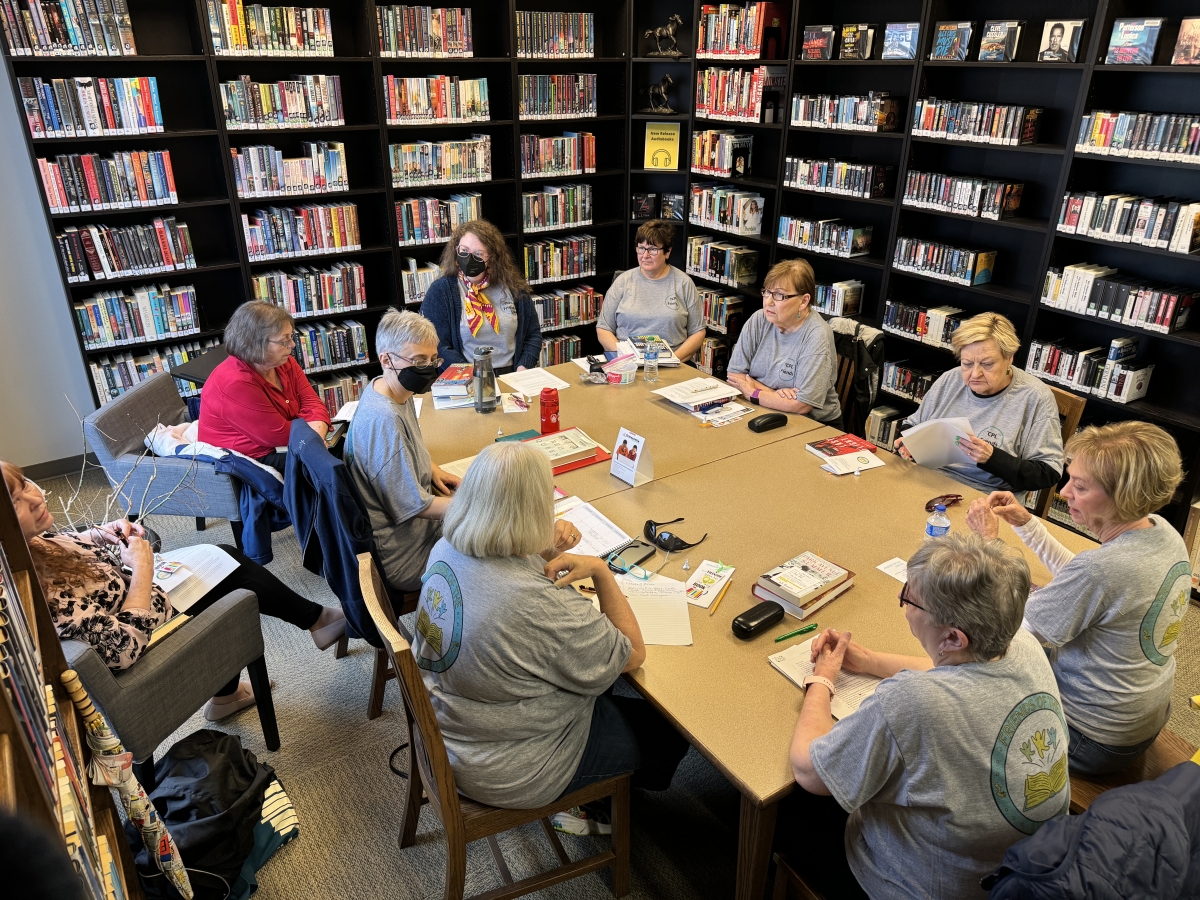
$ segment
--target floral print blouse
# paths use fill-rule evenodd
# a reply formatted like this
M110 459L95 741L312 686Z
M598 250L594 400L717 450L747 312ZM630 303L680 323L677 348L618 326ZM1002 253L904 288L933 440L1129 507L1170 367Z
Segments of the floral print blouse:
M98 564L110 574L104 579L87 579L83 586L48 585L48 600L57 604L57 612L52 614L60 639L84 641L91 645L110 669L121 670L129 667L146 651L153 629L171 617L172 610L166 594L156 585L151 588L150 615L138 614L145 611L121 610L132 578L112 557L106 549L96 544L85 534L45 533L41 538L67 550L93 556Z

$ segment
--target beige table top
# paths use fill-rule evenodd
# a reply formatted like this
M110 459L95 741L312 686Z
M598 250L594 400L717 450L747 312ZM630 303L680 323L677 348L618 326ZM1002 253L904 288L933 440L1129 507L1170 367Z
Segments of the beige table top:
M745 642L731 634L731 619L759 602L750 592L760 574L801 552L813 550L857 573L855 587L814 615L821 626L852 630L855 639L874 649L911 654L924 652L910 633L898 602L899 582L874 567L896 556L907 558L922 542L927 500L948 491L964 495L964 503L948 511L954 530L965 530L966 507L980 494L940 474L884 453L885 468L838 478L820 470L820 461L805 448L805 441L831 437L838 432L824 426L801 440L782 441L603 498L593 504L630 534L640 535L645 520L687 519L675 527L686 540L710 534L700 546L672 557L662 574L684 580L683 558L695 566L707 558L738 567L730 587L715 615L690 605L693 646L650 646L645 665L631 674L635 684L744 795L760 804L777 800L794 786L787 754L803 693L768 664L767 655L808 639L811 634L775 645L772 639L800 625L789 615L769 632ZM1050 531L1076 553L1095 544L1049 522ZM1026 550L1036 584L1047 584L1050 575L1032 553ZM1000 526L1003 539L1017 547L1023 546L1007 525ZM646 566L656 568L664 561L661 553Z
M646 437L658 479L821 428L821 423L801 415L788 415L788 425L758 435L746 427L747 419L720 428L702 427L699 420L683 409L651 393L655 389L703 375L692 367L661 368L657 383L647 383L639 376L634 383L621 386L580 383L581 369L574 362L547 369L572 386L560 391L560 417L563 427L578 427L611 451L621 426ZM419 421L423 438L434 463L443 464L474 455L496 439L498 428L509 434L540 428L540 408L536 400L527 413L477 414L473 408L434 410L432 396L425 396ZM626 489L630 486L609 474L610 463L604 462L556 476L555 484L566 492L589 501Z

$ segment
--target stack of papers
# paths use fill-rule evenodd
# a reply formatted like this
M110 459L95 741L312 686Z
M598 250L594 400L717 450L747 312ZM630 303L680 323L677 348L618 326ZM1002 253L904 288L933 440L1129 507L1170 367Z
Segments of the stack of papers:
M527 396L539 395L542 389L546 387L555 388L561 391L570 387L569 383L561 379L541 367L520 371L516 371L500 376L500 380L504 382L513 390Z
M975 435L971 423L964 417L929 419L906 430L902 436L905 448L919 465L930 468L940 468L954 464L975 464L958 445L956 440Z
M739 390L714 378L697 377L680 383L657 389L652 392L692 412L698 411L700 407L713 403L725 403L742 394Z
M635 354L637 358L639 367L644 367L644 354L643 349L646 343L637 338L631 340L619 341L616 355ZM677 367L682 363L666 343L659 341L658 366L663 367Z
M831 703L831 711L834 718L842 719L856 710L876 689L881 679L868 675L850 673L843 669L835 681L835 694ZM799 644L794 645L779 653L771 654L768 658L771 665L799 687L803 688L804 679L813 673L813 666L810 660L813 638Z
M618 585L627 598L640 626L644 643L650 645L688 646L693 643L685 586L681 581L654 574L649 580L642 580L626 575L619 575L616 579Z
M874 453L866 451L859 452L829 457L821 467L824 470L836 475L857 474L862 471L884 466L884 462Z

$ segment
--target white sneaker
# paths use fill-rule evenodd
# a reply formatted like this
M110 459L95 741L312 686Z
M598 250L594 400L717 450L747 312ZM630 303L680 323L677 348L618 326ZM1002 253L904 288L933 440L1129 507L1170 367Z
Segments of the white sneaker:
M589 810L582 807L574 807L569 810L555 814L550 818L554 829L562 833L578 835L609 835L612 831L612 826L605 816L593 810Z

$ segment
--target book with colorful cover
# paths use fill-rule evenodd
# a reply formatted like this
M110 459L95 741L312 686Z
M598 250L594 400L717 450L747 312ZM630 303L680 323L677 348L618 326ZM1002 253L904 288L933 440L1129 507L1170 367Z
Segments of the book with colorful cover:
M883 48L881 58L887 60L903 60L916 58L920 27L920 22L909 22L905 23L886 23Z
M431 387L431 392L434 397L448 397L465 396L469 393L473 379L473 363L461 363L459 364L451 364L438 378Z
M1037 58L1038 62L1063 63L1073 63L1077 61L1083 33L1087 20L1050 19L1045 22Z
M1200 18L1185 18L1181 21L1178 36L1171 61L1171 65L1200 65Z
M1137 19L1118 19L1114 21L1105 61L1105 65L1152 65L1158 37L1165 20L1161 18L1139 18Z
M1022 22L1013 20L989 20L984 23L977 60L984 62L1010 62L1015 59L1022 29Z
M806 618L853 586L855 573L837 565L811 552L805 552L762 575L752 587L752 593L760 599L779 603L788 614L800 619Z
M828 60L832 58L834 46L835 34L834 25L816 25L804 27L801 56L802 60Z
M966 61L973 29L973 22L946 22L936 22L933 46L929 59L935 61Z
M806 446L809 451L822 458L855 453L862 451L874 453L878 449L877 446L855 435L848 433L817 441L807 443Z
M839 59L867 60L871 58L875 29L868 23L860 24L845 24L842 28L842 41Z

